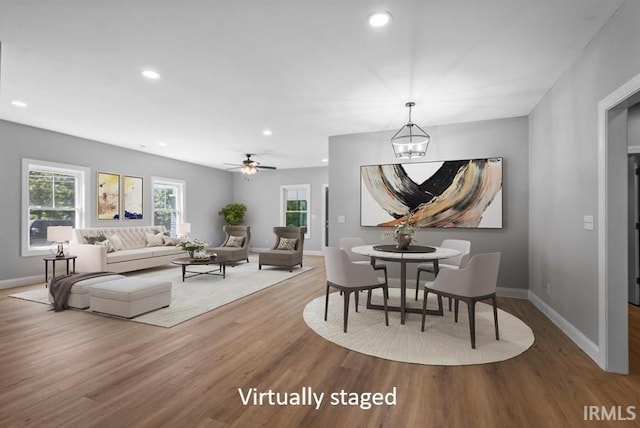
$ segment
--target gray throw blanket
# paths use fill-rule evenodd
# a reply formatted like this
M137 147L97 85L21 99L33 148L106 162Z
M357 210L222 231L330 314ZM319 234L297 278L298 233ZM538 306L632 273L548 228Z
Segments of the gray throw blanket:
M68 303L68 299L72 286L79 281L103 276L116 275L118 273L110 272L92 272L88 273L76 273L55 277L50 284L50 293L54 301L53 306L55 313L69 308Z

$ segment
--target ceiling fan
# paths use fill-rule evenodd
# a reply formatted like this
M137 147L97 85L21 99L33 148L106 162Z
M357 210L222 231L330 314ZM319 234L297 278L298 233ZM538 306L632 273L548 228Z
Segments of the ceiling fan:
M251 159L252 154L246 154L246 159L242 161L242 165L234 164L225 164L228 165L234 165L240 168L240 170L243 174L250 175L255 174L258 170L265 169L275 170L277 168L273 166L268 166L262 165L256 161Z

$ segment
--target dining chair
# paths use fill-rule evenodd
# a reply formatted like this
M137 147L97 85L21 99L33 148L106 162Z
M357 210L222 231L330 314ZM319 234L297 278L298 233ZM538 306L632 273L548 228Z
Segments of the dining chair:
M340 243L340 247L348 256L351 261L356 264L367 264L371 265L371 261L370 257L369 257L355 253L351 250L354 247L366 245L363 239L358 237L348 237L346 238L341 238L339 242ZM375 270L379 270L384 272L385 282L389 283L388 282L387 272L386 265L376 260L374 267Z
M386 281L381 283L373 267L369 264L358 264L352 263L345 251L338 248L330 247L325 247L324 252L327 281L324 320L327 321L330 287L334 287L343 293L344 305L343 328L344 332L347 333L348 317L348 310L350 294L355 292L355 296L354 303L356 312L358 312L358 292L362 290L372 290L378 288L383 288L383 300L385 316L385 324L389 326L388 317L387 302L388 290Z
M475 330L475 306L478 301L492 299L496 340L499 340L499 333L497 313L496 291L498 274L501 254L499 252L478 254L472 257L466 266L458 270L446 270L439 272L434 281L426 283L424 289L422 320L422 331L425 331L425 321L428 293L433 293L439 296L449 297L455 299L455 321L458 321L458 306L460 299L467 304L470 330L471 348L476 349Z
M440 246L444 248L454 249L459 251L461 255L441 260L438 264L440 270L456 270L466 265L470 256L470 250L471 244L469 240L444 239ZM418 301L418 292L421 272L428 272L435 275L434 262L426 262L417 265L417 275L415 291L415 300ZM449 311L451 311L451 299L449 299Z

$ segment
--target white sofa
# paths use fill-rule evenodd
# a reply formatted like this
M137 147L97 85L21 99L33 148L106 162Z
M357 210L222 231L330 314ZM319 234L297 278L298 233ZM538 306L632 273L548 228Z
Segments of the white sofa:
M168 264L175 259L187 254L180 246L147 246L147 234L165 233L164 226L131 226L129 227L116 227L94 228L74 229L73 237L69 248L70 254L78 256L76 263L76 272L96 272L100 271L125 272L149 268ZM123 245L123 250L108 252L108 246L87 244L85 238L95 237L103 233L107 237L118 236Z

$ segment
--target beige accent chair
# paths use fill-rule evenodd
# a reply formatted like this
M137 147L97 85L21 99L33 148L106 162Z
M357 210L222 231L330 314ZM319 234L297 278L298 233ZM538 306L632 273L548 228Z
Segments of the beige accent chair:
M208 250L229 258L229 262L235 262L245 260L249 263L249 246L251 237L250 226L236 225L237 226L226 225L222 228L226 236L222 244L217 247L209 248ZM242 247L236 247L226 246L231 236L241 237L245 237Z
M496 294L497 282L501 254L497 252L474 255L466 266L458 270L446 270L440 271L433 282L426 282L424 289L422 320L422 331L425 331L425 319L428 293L433 293L439 296L449 297L455 299L455 321L458 321L458 306L460 299L468 305L468 312L470 329L471 347L476 349L475 330L475 305L477 301L491 299L493 306L495 334L496 340L499 340Z
M291 273L294 266L298 265L303 266L303 251L306 229L299 227L274 227L273 231L277 238L274 246L269 250L263 251L259 253L259 270L264 265L268 265L284 267L288 267ZM296 245L294 250L289 250L277 249L279 245L281 238L297 239Z
M383 297L386 325L389 326L387 304L388 288L386 280L381 282L371 264L360 264L352 263L345 251L337 248L330 247L326 247L324 251L327 282L324 320L327 321L328 308L330 287L334 287L342 292L344 299L343 331L347 333L348 317L348 308L351 293L355 293L355 311L358 312L358 301L359 291L369 290L369 294L374 289L379 288L383 288Z

